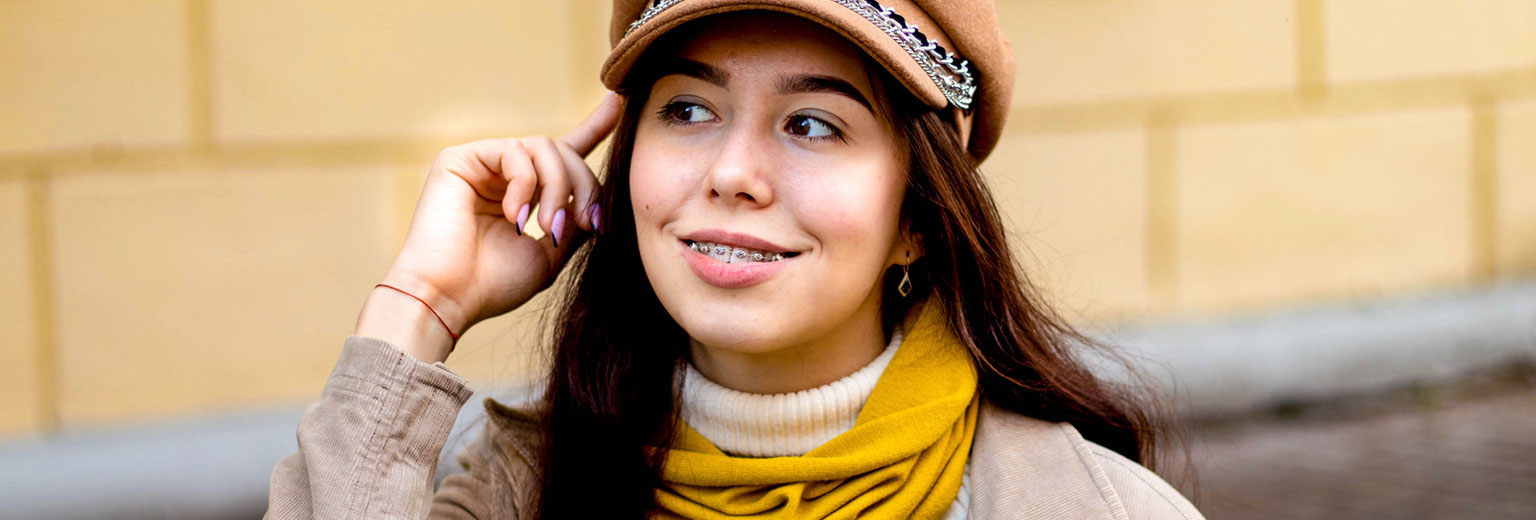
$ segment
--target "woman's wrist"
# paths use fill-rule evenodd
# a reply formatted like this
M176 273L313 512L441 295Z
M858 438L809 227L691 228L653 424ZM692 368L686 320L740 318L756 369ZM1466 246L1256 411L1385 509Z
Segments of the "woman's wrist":
M425 303L433 298L425 290L413 289L391 282L388 286L376 286L367 299L359 316L354 334L384 340L419 360L429 363L444 361L453 349L457 332L450 332L447 316L440 316L441 310L434 312L435 307Z

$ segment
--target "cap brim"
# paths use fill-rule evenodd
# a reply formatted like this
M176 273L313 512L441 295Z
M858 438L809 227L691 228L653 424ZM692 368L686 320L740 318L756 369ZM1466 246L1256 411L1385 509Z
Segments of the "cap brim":
M858 14L836 3L823 0L780 0L749 2L737 0L688 0L674 5L659 13L621 38L603 65L600 79L608 89L617 91L622 88L624 80L647 48L661 36L690 21L721 13L756 10L786 13L818 23L842 35L879 61L893 76L925 103L937 109L948 107L950 102L914 58L888 35ZM952 48L950 42L941 40L940 44Z

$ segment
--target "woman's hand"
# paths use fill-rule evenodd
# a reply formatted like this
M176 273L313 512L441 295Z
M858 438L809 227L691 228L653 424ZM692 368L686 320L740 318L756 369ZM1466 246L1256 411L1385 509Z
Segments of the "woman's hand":
M385 339L428 363L445 359L453 344L443 325L461 334L475 323L513 310L552 283L569 256L586 238L600 209L592 204L599 183L583 159L616 125L621 112L619 96L610 93L594 111L568 132L555 139L542 136L477 141L444 149L431 166L402 249L382 281L427 301L445 323L441 323L417 300L387 288L375 288L360 316L356 334ZM537 241L523 233L528 219L536 219L545 236Z

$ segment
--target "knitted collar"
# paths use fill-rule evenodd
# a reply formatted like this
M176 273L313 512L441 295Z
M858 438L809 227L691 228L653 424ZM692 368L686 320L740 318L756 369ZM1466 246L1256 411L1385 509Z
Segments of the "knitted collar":
M729 389L710 380L689 363L684 370L680 412L683 421L725 453L735 456L758 457L796 456L806 453L854 427L860 410L902 342L901 327L897 326L884 350L866 366L836 381L814 388L783 394L754 394Z

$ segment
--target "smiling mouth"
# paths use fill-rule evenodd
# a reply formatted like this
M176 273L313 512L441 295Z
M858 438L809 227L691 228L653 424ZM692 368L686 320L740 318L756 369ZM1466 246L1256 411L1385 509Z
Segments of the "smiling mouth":
M755 250L723 243L705 242L700 242L684 239L683 242L696 253L724 263L762 263L775 262L798 256L799 252L782 252Z

